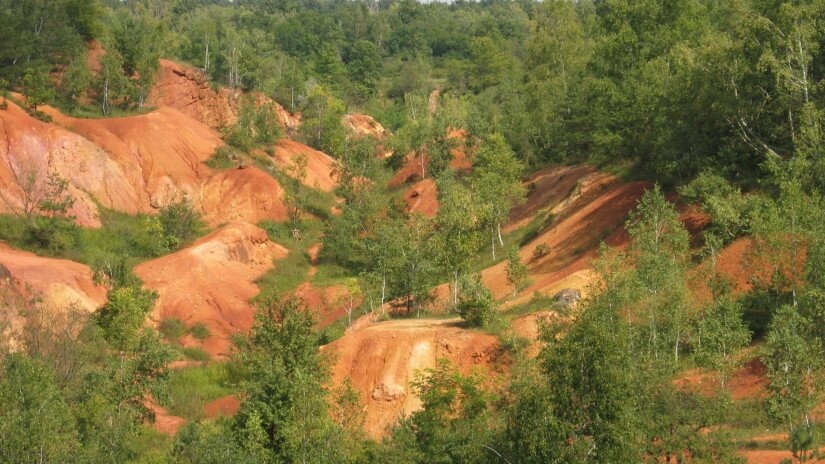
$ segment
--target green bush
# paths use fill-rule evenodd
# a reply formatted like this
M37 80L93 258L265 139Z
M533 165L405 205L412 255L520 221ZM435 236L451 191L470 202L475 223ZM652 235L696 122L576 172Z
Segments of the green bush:
M158 330L168 342L177 343L180 338L186 333L186 327L180 319L176 318L169 318L161 321L158 326Z
M483 327L489 323L493 314L493 299L490 290L482 284L480 274L468 276L462 278L459 284L460 293L459 302L457 309L460 316L469 325L475 327Z
M189 329L189 333L195 338L200 341L207 339L211 334L209 328L204 324L199 322L193 325Z
M203 362L207 362L211 360L211 355L207 352L201 348L197 347L185 347L182 351L184 357L190 360Z
M192 204L185 200L182 200L173 202L161 209L160 213L158 217L163 230L164 235L170 244L172 249L176 249L188 243L198 236L204 227L204 223L192 205Z

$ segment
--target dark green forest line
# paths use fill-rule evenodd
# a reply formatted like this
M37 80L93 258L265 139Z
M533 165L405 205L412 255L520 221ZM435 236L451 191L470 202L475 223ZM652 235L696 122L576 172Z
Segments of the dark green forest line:
M26 311L24 326L14 340L0 327L0 462L173 462L177 463L268 462L507 463L741 462L739 431L757 422L787 435L777 446L794 451L793 462L811 462L824 444L817 408L825 399L825 207L822 196L825 183L825 1L713 0L492 1L421 4L413 1L0 0L0 88L25 93L30 113L48 120L37 106L51 103L70 114L99 117L142 112L163 56L204 69L213 85L262 92L304 118L298 137L337 159L341 215L327 215L329 198L311 198L310 191L290 186L294 227L302 226L300 210L316 212L312 232L324 227L321 263L360 277L365 291L402 304L399 310L413 316L425 311L435 284L451 282L456 310L470 326L490 327L496 317L492 297L472 271L478 254L491 252L508 261L508 277L515 288L525 280L524 264L497 234L512 205L524 200L523 174L546 164L588 162L660 185L646 193L626 223L631 245L621 252L604 248L594 266L602 281L569 319L561 318L541 330L542 352L531 360L515 346L510 377L498 388L443 362L414 384L424 408L401 421L380 443L364 436L361 400L350 386L329 389L330 360L316 348L325 342L301 302L276 292L259 300L254 330L239 339L227 375L243 401L236 417L188 423L174 439L152 432L147 397L167 401L168 363L181 354L143 324L156 299L128 271L135 262L176 250L202 232L200 222L184 202L154 218L105 212L102 231L81 231L70 224L64 180L53 178L54 191L33 218L2 218L2 239L40 253L74 258L94 266L110 287L108 303L87 322L70 311L54 320L39 301L24 301L0 286L3 311ZM379 160L373 141L347 138L340 116L355 111L371 114L395 133L381 148L426 156L442 205L434 219L409 214L386 193L388 175L402 164L401 155ZM281 136L269 113L249 107L238 125L223 132L236 158ZM730 384L748 346L766 367L767 397L750 405L730 399ZM749 236L752 291L740 296L713 264L725 244ZM712 218L696 251L663 189L701 206ZM673 380L693 366L709 371L719 388L707 395L677 389ZM474 171L457 175L449 168L453 150L462 145L473 154ZM95 74L85 64L92 39L108 51ZM691 270L700 260L711 265L698 284ZM698 287L709 287L711 298L700 298ZM440 95L436 109L429 105L434 90Z

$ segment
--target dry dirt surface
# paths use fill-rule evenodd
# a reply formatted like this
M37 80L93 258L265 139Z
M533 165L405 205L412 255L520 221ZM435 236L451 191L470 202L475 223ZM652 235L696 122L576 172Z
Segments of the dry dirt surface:
M92 272L87 266L68 260L40 257L30 253L13 249L0 242L0 280L9 280L13 287L26 298L41 298L50 306L56 308L66 308L72 306L91 313L105 303L107 291L105 287L95 284Z
M70 118L55 111L51 113L56 122L83 136L105 150L126 175L127 183L138 200L129 209L117 208L128 212L139 211L147 212L165 205L176 199L192 196L203 180L212 173L205 163L222 143L218 133L171 108L163 108L144 115L101 119L84 119Z
M283 172L293 178L298 178L302 175L297 172L298 159L303 154L306 158L306 167L302 183L306 186L328 192L332 191L336 185L333 172L336 162L326 154L299 142L287 139L281 139L275 144L273 160L277 167Z
M257 168L249 167L244 169L231 169L216 174L207 180L200 191L197 203L201 210L204 220L212 226L239 221L255 223L265 220L285 221L288 217L287 210L284 201L285 190L273 177Z
M186 425L186 419L171 414L164 408L153 401L148 401L146 405L155 415L155 419L152 425L158 432L170 436L175 436L182 426Z
M371 323L362 318L343 337L323 348L334 356L333 379L336 385L348 378L365 403L367 412L366 430L371 436L378 438L386 435L390 426L394 425L401 416L410 414L421 407L420 401L409 385L418 372L434 367L438 358L446 358L453 362L465 373L477 368L488 373L493 371L499 348L498 340L494 336L461 328L458 319L410 319Z
M230 417L235 415L240 408L240 402L238 398L232 394L228 396L220 397L211 402L204 405L204 412L207 418L215 418L219 416L223 416Z
M0 198L0 212L7 212L20 207L25 190L39 192L44 190L46 181L50 174L57 174L70 182L69 193L77 200L70 213L76 217L79 224L86 226L100 226L98 211L93 198L105 206L127 211L135 211L139 202L138 194L129 180L129 171L111 159L105 151L82 136L58 125L45 123L28 115L25 111L12 102L8 102L8 108L0 111ZM37 178L33 188L24 187L29 177Z
M211 335L202 343L202 348L216 357L225 357L230 346L230 337L233 333L249 330L253 323L254 307L248 302L261 291L254 281L275 265L274 260L284 258L288 253L285 248L268 240L265 230L247 223L234 223L223 227L197 241L191 246L172 254L143 263L135 268L135 272L143 281L145 286L158 292L159 296L151 317L155 324L167 318L178 318L188 326L197 323L204 323L209 329ZM193 339L187 339L187 344L197 344Z
M382 125L369 115L350 113L343 116L342 120L342 124L357 136L370 136L378 139L382 139L388 135L389 133Z

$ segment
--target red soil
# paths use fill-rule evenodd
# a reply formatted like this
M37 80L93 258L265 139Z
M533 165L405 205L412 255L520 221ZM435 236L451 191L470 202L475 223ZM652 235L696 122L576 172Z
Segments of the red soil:
M182 113L213 128L219 128L229 126L237 120L237 114L242 92L237 89L230 89L222 87L217 91L211 86L205 73L199 69L162 59L160 63L160 73L158 81L152 91L148 100L150 105L177 109ZM280 105L259 94L255 94L257 104L274 103L280 123L287 134L294 133L300 123L299 118L290 114Z
M225 356L230 346L229 336L234 333L251 329L255 310L249 302L259 291L255 281L274 265L273 260L285 257L288 250L268 240L265 230L246 223L235 223L223 227L195 242L192 246L167 256L143 263L135 268L135 272L143 281L146 286L158 292L159 296L151 317L157 323L163 319L178 318L188 325L203 323L210 329L211 336L203 342L203 348L212 355L220 357Z
M586 165L577 166L556 166L543 169L531 175L524 183L528 193L525 203L514 207L510 213L509 223L505 228L506 233L526 225L541 211L550 211L561 203L584 191L589 191L593 189L585 189L584 184L595 179L608 178L610 184L618 181L613 177L597 172L594 167Z
M365 429L375 439L386 435L388 428L396 423L400 416L409 414L420 408L421 402L411 389L410 383L420 371L435 366L437 359L444 358L451 360L465 373L475 368L491 373L499 349L498 340L494 336L460 328L457 319L443 320L414 319L390 321L372 324L363 318L341 338L323 348L337 358L333 368L334 383L340 383L346 378L359 393L366 406L367 419Z
M294 169L297 158L302 155L306 156L306 174L302 181L304 185L327 192L332 191L336 185L333 172L336 161L324 153L314 149L299 142L287 139L281 139L275 144L273 161L281 171L293 178L299 178Z
M86 226L100 226L98 211L93 198L105 206L128 211L135 210L138 200L138 194L129 181L129 170L110 159L105 151L80 135L57 125L45 123L30 116L22 109L9 101L7 110L0 110L0 133L2 137L0 144L0 213L9 211L6 200L19 207L23 194L20 180L33 172L38 179L35 191L43 191L49 174L56 173L70 182L69 193L77 200L70 213L76 217L79 224Z
M234 416L240 408L240 401L233 395L223 397L219 398L205 405L204 406L204 412L207 418L215 418L222 415L227 417Z
M208 177L211 171L202 163L208 160L222 143L218 134L204 125L170 108L162 108L154 112L143 115L118 118L98 119L75 119L52 111L52 116L56 122L82 135L105 150L126 175L127 185L137 198L133 204L116 208L128 212L147 211L164 206L175 199L191 196L204 178Z
M369 115L351 113L345 115L342 119L342 124L356 135L359 136L370 136L380 140L389 134L389 133L382 125Z
M186 424L186 419L172 415L164 408L153 401L147 402L147 407L155 414L155 422L152 424L155 429L161 433L170 436L175 436L182 426Z
M40 257L31 253L12 249L0 242L0 278L8 278L25 297L40 297L57 307L75 306L90 312L106 303L106 288L94 283L92 272L87 266L68 260Z
M276 180L266 173L256 168L249 167L244 169L232 169L218 173L205 182L200 192L200 197L197 202L200 206L205 220L212 226L239 221L255 223L268 219L278 221L287 220L287 209L284 202L284 190Z

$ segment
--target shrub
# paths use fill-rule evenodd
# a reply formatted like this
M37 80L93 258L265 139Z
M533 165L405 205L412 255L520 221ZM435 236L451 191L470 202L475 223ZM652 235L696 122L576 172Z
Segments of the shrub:
M493 299L490 290L485 287L481 281L479 274L462 278L459 286L460 292L459 303L457 308L459 314L470 326L477 327L482 327L488 324L493 314Z
M182 352L185 357L190 360L203 362L207 362L211 360L211 355L204 350L198 347L187 347L183 348Z
M201 323L196 323L189 328L189 333L195 338L200 341L207 339L211 334L209 328L205 324Z
M235 167L238 156L229 146L223 145L225 146L218 147L212 157L206 161L206 165L211 168L217 170L231 169L231 168Z
M535 261L549 254L550 250L549 246L544 243L541 243L534 248L532 255L532 260Z
M165 339L170 342L175 342L186 333L186 329L182 321L177 318L169 318L161 321L158 327L158 331L162 334Z
M189 201L181 200L172 203L161 209L159 216L159 220L165 235L173 249L180 247L198 236L204 226L203 222L199 215Z

